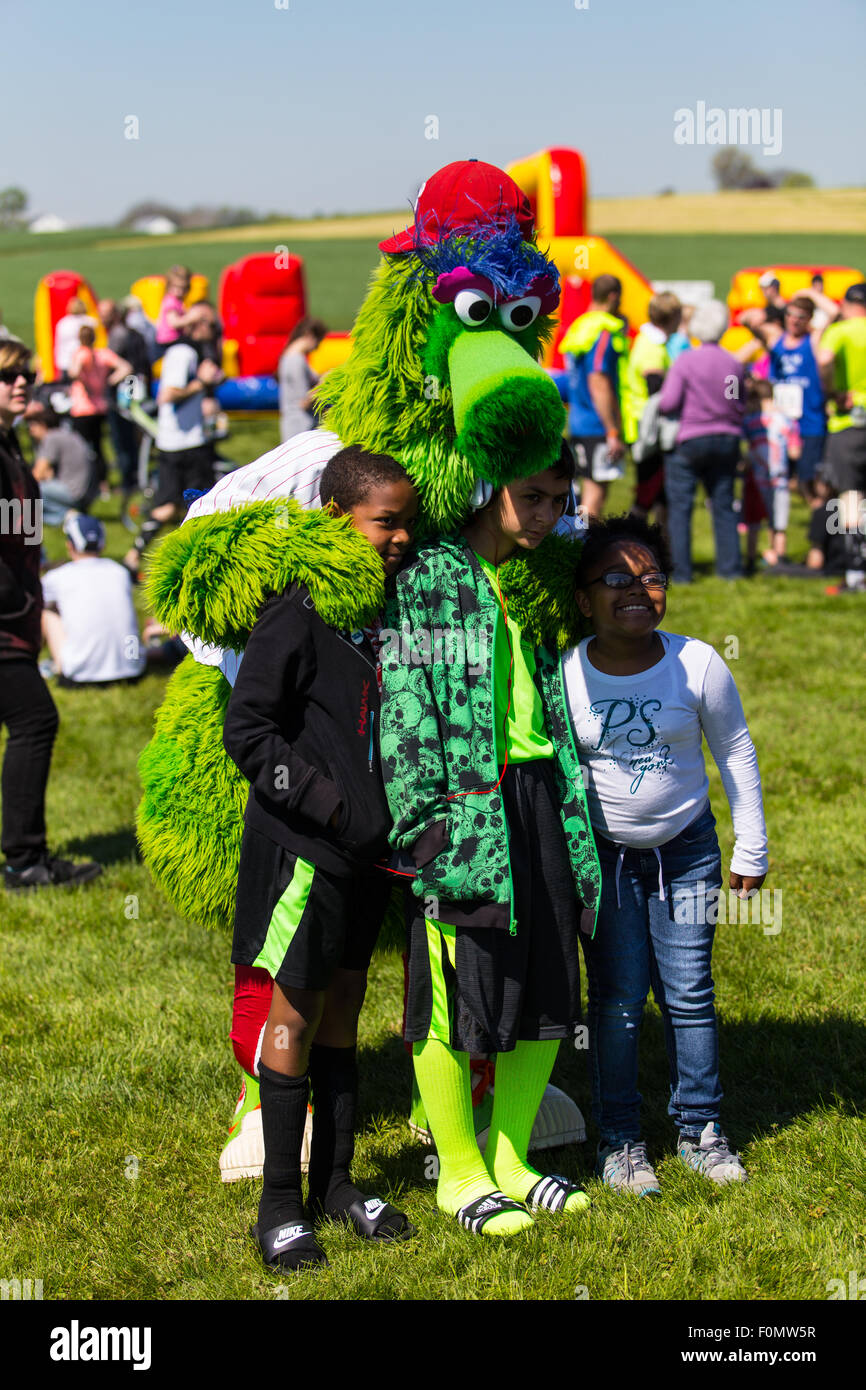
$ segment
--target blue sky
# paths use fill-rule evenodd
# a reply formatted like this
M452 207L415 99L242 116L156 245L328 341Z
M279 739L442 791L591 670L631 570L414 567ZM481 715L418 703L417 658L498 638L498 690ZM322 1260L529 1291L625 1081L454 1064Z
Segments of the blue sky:
M718 0L664 0L576 0L499 0L149 0L88 0L85 6L44 0L34 7L16 6L4 20L4 92L8 126L0 163L0 186L19 184L29 191L31 212L53 211L74 222L113 222L135 201L151 196L184 207L197 203L229 203L301 214L405 207L425 175L454 159L475 156L500 165L549 145L574 145L588 158L591 188L598 195L710 190L713 147L674 143L674 111L704 102L709 107L758 107L781 111L782 150L774 161L749 148L759 164L806 169L824 186L866 184L863 56L866 51L865 0ZM127 116L138 117L139 139L123 138ZM438 119L438 139L426 139L430 115Z

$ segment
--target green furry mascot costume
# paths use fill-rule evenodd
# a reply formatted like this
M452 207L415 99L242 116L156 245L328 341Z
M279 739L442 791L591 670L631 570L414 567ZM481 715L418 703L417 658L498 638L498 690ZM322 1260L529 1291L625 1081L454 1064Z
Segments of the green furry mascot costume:
M317 510L317 479L328 457L348 443L401 461L421 493L426 536L450 533L495 488L549 468L559 458L565 414L556 388L536 359L553 326L549 313L558 301L558 273L534 242L530 203L509 177L492 166L470 160L447 166L427 181L418 197L415 226L382 243L383 258L355 324L351 357L318 387L319 404L327 409L326 428L294 439L226 479L191 507L187 521L161 544L152 561L149 590L155 614L168 629L183 633L191 652L171 679L139 766L144 792L138 816L139 843L153 876L182 914L211 927L231 928L247 784L222 748L222 726L234 672L262 602L296 580L307 584L324 621L349 630L361 627L385 608L382 564L349 521ZM504 600L528 642L562 649L583 635L572 583L577 556L573 541L553 534L536 549L508 560L498 571ZM243 1151L243 1128L256 1109L254 1062L243 1063L247 1078L232 1131L235 1152L223 1167L224 1178L259 1174L262 1155Z

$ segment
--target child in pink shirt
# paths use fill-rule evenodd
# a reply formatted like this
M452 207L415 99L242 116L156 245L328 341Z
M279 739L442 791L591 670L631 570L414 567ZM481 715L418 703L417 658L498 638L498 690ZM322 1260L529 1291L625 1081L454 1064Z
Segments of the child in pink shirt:
M156 331L156 343L161 356L167 347L178 340L187 323L186 311L184 301L190 289L191 275L189 270L182 266L175 266L170 269L166 278L166 291L159 310Z

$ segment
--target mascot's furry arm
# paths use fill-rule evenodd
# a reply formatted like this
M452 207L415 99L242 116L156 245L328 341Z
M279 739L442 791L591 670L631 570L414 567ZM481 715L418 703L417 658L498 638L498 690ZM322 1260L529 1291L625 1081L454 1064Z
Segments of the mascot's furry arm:
M294 501L251 503L240 509L194 518L170 535L155 554L149 579L149 596L158 619L172 631L185 631L219 646L242 650L264 600L293 582L307 583L321 617L335 627L357 627L370 621L384 606L384 577L380 559L347 517L337 519L322 511L305 511ZM144 793L136 818L140 847L155 879L180 912L212 927L231 927L248 784L223 749L222 728L231 688L218 667L201 665L189 655L171 678L156 718L154 735L139 757L139 771Z

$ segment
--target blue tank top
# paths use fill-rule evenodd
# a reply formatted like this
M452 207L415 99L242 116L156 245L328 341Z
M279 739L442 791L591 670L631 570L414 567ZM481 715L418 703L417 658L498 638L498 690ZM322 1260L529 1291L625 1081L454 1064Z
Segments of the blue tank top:
M770 364L770 381L800 385L803 393L802 413L799 422L801 436L821 436L826 430L826 421L824 409L824 395L821 387L818 368L810 337L806 336L793 346L785 347L786 338L783 334L769 352Z

